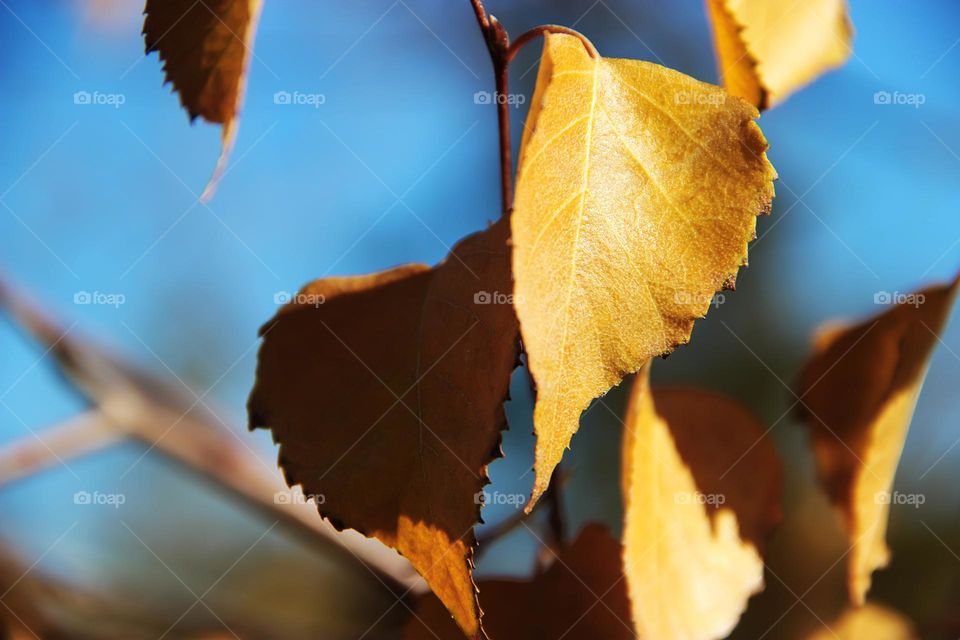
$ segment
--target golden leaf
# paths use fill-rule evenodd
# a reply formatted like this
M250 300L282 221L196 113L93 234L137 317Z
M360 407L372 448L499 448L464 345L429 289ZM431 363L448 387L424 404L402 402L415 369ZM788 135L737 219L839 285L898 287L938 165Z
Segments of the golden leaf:
M644 367L634 384L625 427L623 479L625 495L624 563L637 633L646 640L711 640L725 637L734 629L751 595L763 589L763 541L781 519L780 496L781 475L779 459L761 424L735 402L714 392L682 387L649 390L649 367Z
M948 318L960 279L949 284L931 287L905 297L887 311L851 327L833 326L816 337L813 353L800 374L799 391L802 402L800 413L810 428L820 476L832 502L839 507L845 517L851 549L848 558L848 584L851 600L862 605L870 586L872 572L889 564L889 552L885 540L892 484L931 353Z
M847 610L835 621L825 628L819 629L809 636L808 640L917 640L918 636L909 621L896 611L873 603L869 603L861 607L852 607Z
M708 13L711 19L722 82L730 93L744 98L761 109L769 108L828 70L842 65L850 56L853 31L848 17L846 0L707 0Z
M158 51L167 79L179 93L181 102L192 120L199 116L210 122L223 125L221 153L212 176L200 198L205 201L211 197L224 170L235 139L257 24L263 0L147 0L143 30L147 53Z
M264 329L256 382L249 404L252 427L269 427L280 444L280 463L290 484L301 484L306 495L318 496L319 511L339 528L350 527L376 538L407 557L469 636L480 633L479 611L472 573L475 522L479 521L482 487L487 483L486 466L499 453L500 431L506 422L502 406L518 356L517 326L512 307L501 298L510 290L508 223L504 219L487 230L462 240L444 262L432 269L422 265L408 265L372 275L318 280L304 288Z
M628 599L621 569L621 546L603 526L591 524L585 527L570 546L561 552L550 567L527 581L504 579L483 580L479 584L482 604L484 609L484 625L493 640L555 640L559 639L633 640ZM420 599L403 635L405 640L461 640L462 636L438 600L429 594Z
M756 215L770 210L775 172L765 157L766 141L754 121L756 109L721 89L660 66L640 61L593 58L574 36L548 34L519 163L515 206L512 216L515 302L530 368L538 390L534 421L537 436L536 481L528 510L545 489L588 404L649 359L689 340L694 320L706 313L714 291L732 284L739 267L746 263L747 242L755 236Z

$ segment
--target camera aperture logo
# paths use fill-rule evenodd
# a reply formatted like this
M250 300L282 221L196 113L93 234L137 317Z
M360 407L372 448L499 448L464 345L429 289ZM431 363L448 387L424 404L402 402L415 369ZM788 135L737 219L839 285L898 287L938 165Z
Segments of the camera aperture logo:
M477 91L474 95L474 103L480 105L505 104L516 108L526 103L526 96L523 94L515 94L511 93L505 94L497 92L481 91Z
M73 94L73 102L75 105L88 106L111 106L118 109L126 102L125 94L119 93L106 93L98 91L91 92L82 90L78 91Z
M73 503L77 505L94 506L111 506L118 510L126 501L126 496L122 493L104 493L97 491L92 492L86 491L79 491L73 494Z
M74 304L81 305L92 305L111 306L117 309L126 302L125 294L119 293L111 293L96 291L91 292L87 291L79 291L75 293L73 298Z
M273 299L275 304L280 305L292 304L318 307L326 302L325 295L321 294L306 293L302 292L293 293L286 291L279 291L274 293Z
M902 305L908 305L918 307L924 304L925 300L925 295L921 293L904 293L897 291L892 292L884 291L879 291L874 294L874 304L881 305L889 305L893 304Z
M304 106L309 106L318 109L326 102L326 96L322 93L306 93L298 91L289 92L287 91L276 91L273 96L273 102L277 105Z

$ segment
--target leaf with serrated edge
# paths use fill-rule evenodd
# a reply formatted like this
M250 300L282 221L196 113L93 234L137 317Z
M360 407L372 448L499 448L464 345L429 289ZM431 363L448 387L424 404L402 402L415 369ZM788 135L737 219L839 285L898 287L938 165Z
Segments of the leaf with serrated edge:
M224 170L236 137L239 112L242 104L258 20L262 7L261 0L147 0L143 30L147 53L158 52L168 81L172 83L191 119L201 117L209 122L222 125L221 152L212 176L201 196L203 202L210 199Z
M705 315L714 292L733 283L738 268L746 262L747 244L755 235L756 215L769 211L776 173L765 157L766 141L754 121L756 109L721 89L657 65L631 60L592 58L577 37L548 34L520 157L512 225L516 307L530 370L538 388L534 422L537 438L535 486L528 510L545 489L588 404L651 358L688 341L694 320Z
M559 639L633 640L629 607L620 559L621 546L602 525L588 524L569 547L559 552L549 567L526 581L511 579L488 579L479 582L481 602L485 610L484 625L493 640L555 640ZM420 598L404 633L404 640L459 640L462 636L435 597L429 594Z
M480 501L476 497L487 482L486 465L499 454L500 432L505 425L503 405L518 356L517 322L507 294L510 290L509 227L505 220L461 241L444 262L432 269L422 265L409 265L366 276L321 279L307 286L264 327L255 386L249 402L251 427L269 427L280 444L280 463L290 484L301 484L306 495L320 496L318 510L339 528L350 527L376 538L407 557L468 636L481 634L475 584L472 580L475 523L480 520Z
M683 387L658 388L650 392L648 365L638 374L632 392L625 425L623 480L625 496L624 563L637 633L647 640L712 640L725 637L734 629L751 595L763 589L763 551L766 539L780 520L781 467L775 449L765 437L765 427L733 400L709 391Z
M722 82L730 93L744 98L763 110L783 101L787 96L815 79L823 73L844 63L850 57L853 32L849 20L846 0L706 0L713 32Z
M931 355L952 308L959 280L928 288L910 295L879 315L850 327L834 325L818 334L813 353L801 371L799 383L800 411L810 430L821 479L833 504L841 510L846 522L851 551L847 554L849 595L856 605L864 602L871 583L871 572L888 565L890 554L885 541L891 487Z

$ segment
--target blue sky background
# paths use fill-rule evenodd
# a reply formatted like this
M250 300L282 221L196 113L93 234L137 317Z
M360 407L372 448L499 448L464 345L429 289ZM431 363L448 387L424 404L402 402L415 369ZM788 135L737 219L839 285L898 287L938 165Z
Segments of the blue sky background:
M143 57L138 3L1 0L0 34L9 58L0 79L0 272L85 334L160 372L166 366L210 395L225 420L244 429L246 396L253 379L257 328L275 312L274 296L320 276L367 272L410 261L436 263L458 239L498 217L496 122L492 107L474 104L474 92L491 89L490 63L467 2L428 0L350 2L266 1L237 142L229 170L209 208L195 203L219 154L219 129L199 122L191 127L162 76L157 56ZM737 397L772 424L793 401L783 383L792 384L813 328L827 319L873 314L876 291L904 292L952 276L960 267L960 83L960 5L950 0L851 0L856 54L843 66L760 118L780 180L773 215L763 220L736 293L696 328L693 343L655 367L659 380L706 385ZM152 456L117 489L139 496L122 514L84 511L71 503L74 490L119 487L117 477L142 451L128 444L0 491L0 534L31 558L39 557L75 522L80 522L44 559L43 566L75 579L146 590L173 580L118 524L120 518L180 555L195 531L218 531L214 550L194 547L182 564L230 562L265 526ZM955 480L960 461L960 404L954 387L960 370L960 326L950 326L935 354L898 475L897 488L929 496L921 510L893 509L893 549L924 549L878 577L877 593L917 616L934 615L896 582L935 573L938 595L956 588L960 564L943 545L960 552L960 534L950 520L960 506ZM571 24L592 39L603 55L647 59L715 83L715 61L702 1L490 1L488 8L515 34L539 23ZM75 413L84 403L61 383L40 351L7 323L0 325L0 443L12 442ZM623 394L617 390L587 414L569 463L575 472L567 497L574 525L598 517L617 527L616 467ZM531 437L529 388L522 372L516 376L506 459L493 465L494 489L528 492ZM772 432L789 461L791 488L810 480L810 462L797 424L787 417ZM529 567L535 542L518 533L480 565L486 573L522 573ZM791 516L822 532L831 515L815 492L790 489ZM535 76L536 44L514 62L513 90L529 96ZM73 104L77 90L123 95L121 107ZM923 95L921 107L874 104L877 90ZM323 94L321 107L274 104L277 91ZM123 294L121 307L73 304L79 291ZM272 534L263 552L271 562L291 551L282 534ZM839 578L831 578L818 605L831 612ZM273 459L268 435L243 435ZM826 543L810 557L829 559L837 544ZM785 533L774 551L801 537ZM513 118L518 142L524 107ZM491 521L507 515L506 507L491 510ZM162 587L178 598L176 581ZM806 579L785 565L784 576Z

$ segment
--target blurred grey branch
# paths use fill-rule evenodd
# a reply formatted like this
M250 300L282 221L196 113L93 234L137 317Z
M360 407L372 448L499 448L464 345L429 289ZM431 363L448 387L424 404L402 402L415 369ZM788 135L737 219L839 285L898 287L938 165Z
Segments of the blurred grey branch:
M91 402L92 410L0 449L0 486L27 477L59 462L98 451L125 437L136 439L203 477L270 519L279 520L287 529L323 552L354 566L362 573L372 572L383 585L399 597L423 590L422 582L404 558L379 543L354 531L338 532L318 515L315 505L306 500L276 498L291 495L277 467L266 462L208 407L203 395L181 393L175 383L123 361L102 348L75 336L10 285L0 281L0 309L4 309L17 325L40 343L66 377Z

